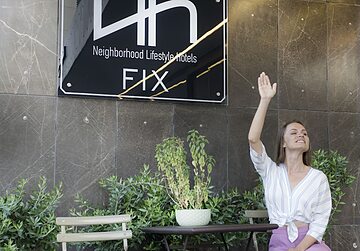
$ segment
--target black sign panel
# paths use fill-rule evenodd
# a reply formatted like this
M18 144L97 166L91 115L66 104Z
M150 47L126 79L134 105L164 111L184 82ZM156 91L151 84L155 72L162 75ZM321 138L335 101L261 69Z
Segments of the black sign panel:
M188 101L218 103L224 103L226 99L227 74L226 69L227 62L226 55L226 22L227 2L223 0L133 0L129 1L109 0L82 0L73 9L73 15L68 15L69 11L66 7L66 2L71 0L63 0L63 19L71 24L67 28L63 25L61 78L58 91L59 95L66 95L121 98Z

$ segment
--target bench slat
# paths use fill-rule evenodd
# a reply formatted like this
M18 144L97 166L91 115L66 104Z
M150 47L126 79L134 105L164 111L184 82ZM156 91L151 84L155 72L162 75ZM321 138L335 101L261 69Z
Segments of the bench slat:
M250 218L268 218L268 214L267 210L245 210L245 217Z
M60 242L69 242L98 241L117 240L124 239L128 239L132 237L132 232L129 230L125 231L116 231L110 232L78 233L61 233L57 235L57 241Z
M56 224L62 226L77 226L96 225L105 224L124 223L132 221L130 215L115 215L113 216L97 216L77 217L57 217L56 220Z

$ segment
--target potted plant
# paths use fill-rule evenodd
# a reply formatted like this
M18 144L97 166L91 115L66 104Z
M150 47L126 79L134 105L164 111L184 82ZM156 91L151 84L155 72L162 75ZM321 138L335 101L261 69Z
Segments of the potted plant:
M192 130L188 132L187 140L191 156L191 162L189 166L187 163L187 153L185 149L184 142L178 137L172 137L164 139L163 142L157 145L155 157L158 165L158 169L163 173L170 197L176 205L176 209L175 213L178 224L183 226L206 225L209 223L211 216L211 210L204 208L209 196L211 177L211 173L215 163L214 158L205 152L205 146L210 142L196 130Z

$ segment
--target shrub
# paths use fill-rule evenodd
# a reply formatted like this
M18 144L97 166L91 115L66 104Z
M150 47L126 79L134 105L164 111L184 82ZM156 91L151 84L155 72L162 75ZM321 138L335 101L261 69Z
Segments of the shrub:
M344 188L351 185L355 179L355 177L351 175L348 169L347 170L348 161L345 157L341 155L336 151L325 151L320 149L313 153L312 162L312 166L324 172L328 178L332 199L332 210L329 221L330 224L335 221L334 214L341 212L340 206L346 203L342 201L342 197L345 195Z
M56 234L60 231L55 223L55 210L62 196L61 189L61 185L52 189L49 193L47 190L46 179L41 176L37 190L33 191L27 200L25 190L26 180L20 180L15 190L11 193L7 193L0 198L0 250L56 250L57 245L56 240Z

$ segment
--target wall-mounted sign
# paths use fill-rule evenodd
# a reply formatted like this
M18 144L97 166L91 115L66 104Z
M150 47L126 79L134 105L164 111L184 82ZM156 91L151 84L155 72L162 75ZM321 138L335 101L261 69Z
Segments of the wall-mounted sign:
M218 103L226 102L227 70L226 40L227 36L227 0L133 0L129 1L109 0L62 0L62 22L60 79L58 91L59 95L74 96L108 97L119 98L188 101Z

